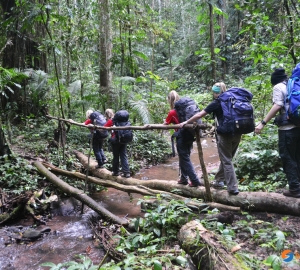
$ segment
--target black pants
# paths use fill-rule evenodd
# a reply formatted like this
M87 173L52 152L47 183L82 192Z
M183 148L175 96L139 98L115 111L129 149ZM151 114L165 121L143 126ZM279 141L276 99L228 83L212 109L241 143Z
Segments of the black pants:
M104 160L106 160L106 158L104 154L103 147L103 139L100 139L95 136L93 138L92 145L94 154L99 166L102 166L104 164Z
M177 145L176 143L179 160L179 165L181 172L181 180L186 181L188 180L188 177L192 183L197 184L199 183L199 179L195 171L192 163L190 159L190 156L193 144L193 141L189 140L187 140L183 137L180 136L176 138Z
M119 163L121 159L121 164L122 170L124 174L129 173L130 173L129 164L128 166L127 149L127 144L121 144L116 142L112 142L114 143L111 143L113 155L113 171L114 173L118 173L119 171Z
M279 149L279 154L281 158L283 166L283 169L286 175L288 182L290 191L300 191L300 128L295 128L288 130L279 130L279 139L278 143Z

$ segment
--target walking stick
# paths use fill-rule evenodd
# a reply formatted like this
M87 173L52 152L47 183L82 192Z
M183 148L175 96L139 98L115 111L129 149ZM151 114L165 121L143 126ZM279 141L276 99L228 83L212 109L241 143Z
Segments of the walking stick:
M198 150L198 155L201 167L202 170L205 187L206 193L206 201L208 202L212 202L212 197L209 183L208 176L206 168L204 161L203 152L200 137L200 128L196 122L194 122L193 127L194 130L195 128L197 146Z

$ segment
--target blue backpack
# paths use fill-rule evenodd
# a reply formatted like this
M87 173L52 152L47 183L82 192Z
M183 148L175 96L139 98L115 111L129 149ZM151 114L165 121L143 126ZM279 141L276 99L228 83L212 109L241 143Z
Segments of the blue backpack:
M255 127L254 116L253 111L253 107L251 103L253 97L252 93L245 89L241 88L234 87L229 89L218 97L219 102L220 101L223 112L223 117L220 119L218 119L217 129L217 133L222 134L246 134L254 131Z
M94 111L89 117L94 125L99 126L103 126L105 125L106 121L105 117L99 112L98 111ZM94 136L98 139L105 139L108 135L108 131L104 129L98 129L94 131Z
M113 120L113 124L116 126L131 126L131 124L129 120L129 114L127 110L120 110L115 113ZM130 129L127 129L123 130L114 130L116 137L116 142L121 144L125 144L129 143L133 141L133 131Z
M181 123L189 119L197 113L201 111L200 110L198 106L194 100L188 97L183 97L176 101L174 105L174 109L176 110L179 120L180 124ZM180 131L181 135L185 137L188 140L193 140L195 135L195 131L192 129L180 129ZM196 121L199 124L203 123L202 122L201 118ZM201 130L200 132L200 136L202 134Z
M297 126L300 126L300 63L298 63L294 69L292 73L292 75L289 79L287 85L287 95L286 102L290 103L289 104L289 107L286 113L287 113L287 120Z

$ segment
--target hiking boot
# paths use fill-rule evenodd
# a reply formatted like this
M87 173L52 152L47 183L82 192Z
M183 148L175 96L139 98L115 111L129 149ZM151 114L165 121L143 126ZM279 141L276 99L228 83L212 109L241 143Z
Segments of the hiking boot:
M283 195L289 197L300 198L300 191L295 191L287 190L289 191L285 191L284 190Z
M189 187L198 187L203 185L199 182L195 182L193 183L192 181L190 184L189 182Z
M121 176L126 178L130 178L130 173L123 173Z
M239 194L239 190L237 188L236 190L232 190L228 191L229 195L238 195Z
M183 179L181 178L177 183L177 184L186 185L188 184L188 180L187 179Z
M225 187L223 186L225 186L223 181L217 182L219 181L214 181L209 185L212 187L216 189L221 189Z
M119 173L117 172L112 172L112 176L119 176Z
M177 184L182 185L187 185L189 182L186 180L184 180L180 179L177 183Z
M102 165L98 165L94 168L99 169L101 169L105 167Z

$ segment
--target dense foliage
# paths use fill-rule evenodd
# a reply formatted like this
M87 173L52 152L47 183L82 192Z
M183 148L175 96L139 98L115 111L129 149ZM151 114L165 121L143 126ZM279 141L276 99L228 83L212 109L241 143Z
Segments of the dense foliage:
M234 161L237 176L241 185L241 190L248 191L262 190L265 191L275 191L276 189L285 187L286 183L286 177L282 170L281 160L280 159L277 145L278 143L277 126L268 126L262 135L258 136L249 135L244 137L241 143Z
M63 154L63 149L51 145L53 134L56 122L40 118L38 122L34 119L27 119L27 125L20 130L18 126L15 126L10 130L11 142L14 146L16 156L12 161L7 162L7 157L0 158L0 187L6 191L18 194L27 190L35 190L42 186L42 177L38 175L36 169L23 158L17 156L17 154L30 158L39 158L66 169L73 170L81 167L71 151L76 149L94 158L88 136L90 130L76 127L71 128L68 134L66 149ZM172 150L170 142L163 133L158 136L157 132L152 131L144 132L135 131L134 136L134 141L128 145L128 154L131 173L135 173L143 167L164 162L169 158ZM107 169L111 170L112 153L107 139L104 145L104 149L107 155L108 161L105 165ZM65 178L66 181L79 188L83 188L83 181L76 181ZM45 187L47 191L51 192L54 187L50 184L50 189ZM5 126L4 128L6 134L8 131Z
M202 109L211 100L210 89L213 83L220 80L224 81L228 87L237 86L248 88L254 95L255 119L260 120L271 106L271 93L270 74L274 67L284 66L288 75L299 60L300 19L299 14L299 1L287 0L210 1L206 0L194 1L150 1L114 0L40 1L9 0L0 2L0 113L1 131L0 151L8 144L18 145L20 157L29 153L71 170L79 164L68 151L75 148L87 154L91 153L86 130L71 126L65 148L48 148L53 138L53 130L57 128L57 123L40 116L48 114L59 117L68 118L83 122L86 109L92 108L103 112L108 108L129 110L132 124L162 123L169 109L166 99L169 90L176 90L181 96L188 95L195 99ZM241 190L274 190L285 185L285 178L282 171L276 145L276 128L267 126L261 136L244 136L235 162ZM171 151L170 145L163 133L152 132L135 132L135 139L129 148L130 163L133 174L144 164L156 164L165 160ZM15 158L13 162L4 155L0 161L1 188L18 193L30 189L35 189L41 179L23 159ZM220 228L221 232L225 231L228 237L234 235L233 229ZM274 245L276 236L271 240L265 236L270 246ZM213 121L212 117L206 117L206 121ZM109 152L108 143L104 149ZM112 155L108 154L109 162Z

